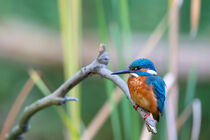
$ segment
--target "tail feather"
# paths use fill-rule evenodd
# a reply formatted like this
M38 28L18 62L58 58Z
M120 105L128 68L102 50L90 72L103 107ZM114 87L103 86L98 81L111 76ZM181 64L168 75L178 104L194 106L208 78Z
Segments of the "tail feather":
M154 119L158 122L159 122L160 116L160 114L158 113L152 113Z

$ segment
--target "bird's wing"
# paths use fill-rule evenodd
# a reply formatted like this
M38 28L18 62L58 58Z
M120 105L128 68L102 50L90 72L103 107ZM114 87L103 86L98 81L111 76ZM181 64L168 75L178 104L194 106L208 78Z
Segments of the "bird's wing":
M158 101L158 108L161 113L163 112L164 105L165 99L165 83L161 77L157 76L149 76L147 79L148 84L151 85L152 83L153 87L153 90L156 95L156 97Z

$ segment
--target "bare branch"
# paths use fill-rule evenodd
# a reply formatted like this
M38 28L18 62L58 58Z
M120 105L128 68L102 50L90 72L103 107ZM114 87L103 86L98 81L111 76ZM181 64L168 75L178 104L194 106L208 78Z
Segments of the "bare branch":
M25 109L21 118L21 119L17 125L11 131L7 136L6 139L9 140L19 139L23 138L23 134L29 129L29 122L31 117L37 112L49 106L54 105L61 105L65 103L66 101L70 101L77 100L77 98L69 97L66 96L69 90L70 90L76 85L83 80L89 76L87 75L97 74L114 82L125 94L133 106L135 105L135 104L131 98L129 92L127 84L118 76L111 75L112 72L110 70L106 69L106 66L109 62L109 56L107 52L105 50L105 45L101 44L99 48L99 54L97 58L90 64L85 67L84 67L71 78L69 79L60 86L56 91L49 95L37 101L25 108ZM151 115L150 114L145 121L147 125L148 130L153 133L157 133L155 122ZM144 119L145 114L148 113L139 107L138 106L137 111Z

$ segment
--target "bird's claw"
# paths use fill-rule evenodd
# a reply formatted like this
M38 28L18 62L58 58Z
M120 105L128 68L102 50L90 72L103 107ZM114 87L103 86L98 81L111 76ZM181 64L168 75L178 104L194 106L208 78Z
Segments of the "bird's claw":
M148 116L150 116L150 113L146 113L144 117L144 119L147 119Z
M133 106L136 111L139 106L139 105L136 104L136 105Z
M78 101L78 98L74 97L70 97L66 96L62 98L60 97L58 98L59 102L58 105L62 105L66 103L68 101Z

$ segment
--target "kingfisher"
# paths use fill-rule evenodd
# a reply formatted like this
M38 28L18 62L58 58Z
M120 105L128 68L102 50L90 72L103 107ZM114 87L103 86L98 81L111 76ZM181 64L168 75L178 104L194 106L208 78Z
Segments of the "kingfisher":
M148 111L148 112L144 117L145 119L152 113L153 118L157 121L159 121L160 116L162 113L164 108L165 96L165 83L163 79L159 76L158 75L155 67L152 61L149 60L144 58L142 58L134 61L130 64L128 69L121 70L116 72L112 73L112 75L125 74L129 74L128 82L127 80L129 90L131 97L131 99L135 102L136 106L133 107L136 109L139 107L143 108L143 109Z

